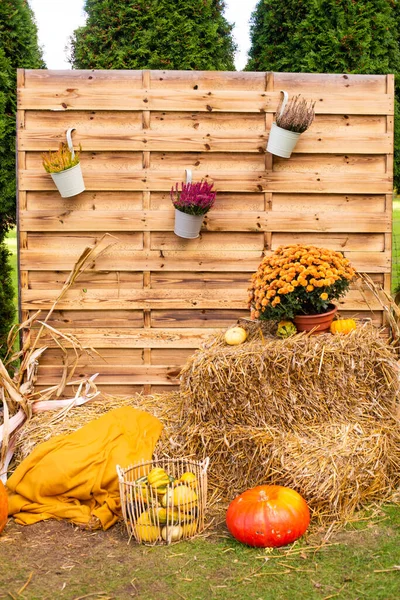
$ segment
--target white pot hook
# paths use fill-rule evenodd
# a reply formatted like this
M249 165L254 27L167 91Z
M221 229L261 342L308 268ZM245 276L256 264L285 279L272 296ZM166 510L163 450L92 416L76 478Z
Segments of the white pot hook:
M72 159L74 159L75 155L72 139L72 131L73 131L77 128L73 127L67 130L66 135L67 142L69 149L70 150Z
M284 90L280 90L280 94L281 92L283 95L283 100L281 108L279 115L279 117L282 116L283 113L289 98L288 92L287 92Z

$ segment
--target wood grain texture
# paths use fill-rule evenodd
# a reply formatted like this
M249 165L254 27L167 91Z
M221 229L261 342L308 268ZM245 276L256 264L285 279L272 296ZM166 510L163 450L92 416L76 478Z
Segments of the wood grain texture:
M205 339L248 316L247 291L251 275L264 257L281 245L297 243L317 245L343 252L357 270L365 272L388 290L391 268L391 199L393 183L393 123L394 101L393 76L380 75L170 71L83 71L19 70L18 81L18 155L20 306L24 317L41 308L43 316L53 304L81 251L109 231L118 241L81 274L49 319L54 327L78 337L83 345L95 348L100 355L81 354L76 372L77 380L97 372L99 390L114 394L151 393L178 388L180 367ZM302 135L289 161L266 152L267 141L282 89L316 101L316 118L310 129ZM174 183L184 181L186 168L192 169L194 179L213 182L218 194L215 206L204 218L199 239L185 240L174 235L174 212L169 192ZM76 127L73 136L75 148L82 144L81 163L87 190L74 198L60 198L51 177L43 170L41 153L58 147L69 127ZM383 309L371 293L354 286L338 304L340 316L372 321L377 326L384 325ZM65 357L50 337L39 368L38 389L58 382ZM66 356L72 365L76 356L70 348Z

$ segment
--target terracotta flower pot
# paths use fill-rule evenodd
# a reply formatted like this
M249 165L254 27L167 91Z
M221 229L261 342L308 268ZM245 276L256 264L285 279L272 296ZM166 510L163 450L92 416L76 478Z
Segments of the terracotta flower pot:
M330 326L338 309L336 305L330 304L327 312L313 315L298 315L293 318L293 321L296 327L299 332L304 331L308 332L313 330L312 335L325 333L329 332Z

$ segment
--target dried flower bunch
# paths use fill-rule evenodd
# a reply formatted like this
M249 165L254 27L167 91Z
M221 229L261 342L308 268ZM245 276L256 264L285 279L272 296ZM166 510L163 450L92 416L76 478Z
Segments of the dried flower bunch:
M300 94L291 98L281 114L281 109L283 101L283 97L281 100L276 113L276 124L280 127L287 130L298 133L302 133L310 127L315 117L315 101L310 101L308 106L306 99L300 98Z
M192 215L204 215L213 207L216 196L216 192L212 191L213 183L210 184L204 181L200 182L194 183L181 183L181 192L178 188L179 184L178 183L172 188L170 193L172 202L176 209L184 213Z
M281 246L271 255L264 258L257 271L252 277L252 281L249 290L249 306L253 318L278 321L285 317L290 319L299 314L318 314L326 312L331 301L344 295L356 273L342 253L309 245L297 245Z
M75 166L79 163L79 156L82 149L80 145L79 151L75 152L74 157L72 157L72 153L68 146L65 142L60 142L58 150L54 152L50 151L46 153L42 154L43 165L47 173L55 173L67 170Z

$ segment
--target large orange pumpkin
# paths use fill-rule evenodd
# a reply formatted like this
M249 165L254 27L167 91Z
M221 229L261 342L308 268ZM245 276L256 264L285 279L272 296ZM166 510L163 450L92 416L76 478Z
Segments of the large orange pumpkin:
M8 516L8 498L6 490L2 482L0 480L0 533L1 533L5 526L7 522Z
M291 543L300 537L307 530L310 520L310 515L308 507L302 496L292 489L283 486L273 485L263 485L248 490L237 497L229 505L226 516L226 523L231 534L239 541L250 546L263 547L278 547Z

